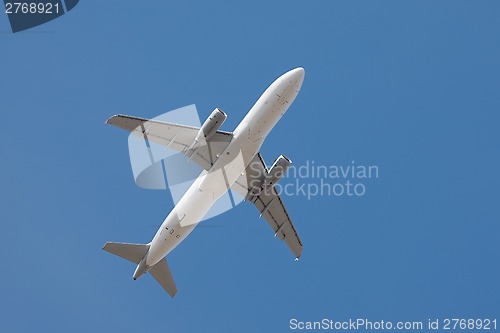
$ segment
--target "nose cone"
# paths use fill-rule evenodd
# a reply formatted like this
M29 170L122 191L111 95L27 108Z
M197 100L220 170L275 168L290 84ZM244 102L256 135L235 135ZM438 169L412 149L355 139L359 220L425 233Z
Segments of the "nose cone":
M285 75L289 76L290 80L297 82L300 86L304 80L305 72L304 68L300 67L293 69L287 73Z
M296 68L291 70L289 73L292 73L295 77L299 78L303 78L305 74L305 72L304 68L300 67L298 67Z

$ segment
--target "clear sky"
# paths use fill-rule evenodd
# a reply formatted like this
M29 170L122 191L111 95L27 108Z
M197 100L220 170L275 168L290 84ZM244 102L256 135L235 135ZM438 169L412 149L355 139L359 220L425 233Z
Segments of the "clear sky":
M1 114L0 233L0 295L1 331L12 332L287 332L290 318L304 320L366 318L373 320L422 320L451 317L457 318L500 317L500 268L499 148L500 98L500 3L496 1L254 1L245 3L224 1L86 1L61 18L30 30L12 35L6 15L0 12L0 110ZM360 197L323 195L310 198L292 195L283 197L304 244L302 259L296 263L285 244L278 240L254 207L245 204L202 224L168 257L179 291L172 300L149 275L132 282L133 264L100 250L106 241L148 243L173 205L167 192L142 190L135 185L128 156L127 133L102 123L116 112L150 118L194 102L203 119L217 106L229 115L222 129L232 131L262 92L279 75L296 66L305 67L306 75L301 94L264 144L262 152L269 164L282 153L299 166L311 161L323 165L377 165L380 177L364 181L367 193Z

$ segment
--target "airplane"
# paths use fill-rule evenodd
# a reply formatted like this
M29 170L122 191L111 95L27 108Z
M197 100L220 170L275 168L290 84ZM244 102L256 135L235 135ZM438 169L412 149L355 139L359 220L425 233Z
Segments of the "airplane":
M230 189L239 193L248 201L254 204L273 230L278 238L285 241L297 261L302 253L302 243L279 194L274 186L281 178L292 161L281 154L269 169L259 151L266 137L295 100L304 80L304 69L300 67L288 71L273 82L264 92L233 132L228 132L219 130L227 115L217 107L200 128L124 115L115 115L108 119L105 123L127 130L139 138L183 153L187 158L201 166L203 170L165 219L149 244L136 244L109 242L104 245L104 250L137 264L133 276L134 280L149 272L172 298L176 294L177 288L165 257L191 233L217 200Z

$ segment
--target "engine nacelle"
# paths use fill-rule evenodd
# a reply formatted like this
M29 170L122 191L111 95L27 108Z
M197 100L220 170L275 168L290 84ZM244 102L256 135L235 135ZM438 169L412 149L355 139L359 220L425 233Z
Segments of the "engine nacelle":
M195 139L195 143L193 145L197 143L203 143L210 139L211 136L213 136L223 123L226 120L227 116L220 108L216 108L202 125Z
M274 186L285 174L287 170L292 163L292 161L283 155L280 155L275 161L266 175L263 188L269 188Z

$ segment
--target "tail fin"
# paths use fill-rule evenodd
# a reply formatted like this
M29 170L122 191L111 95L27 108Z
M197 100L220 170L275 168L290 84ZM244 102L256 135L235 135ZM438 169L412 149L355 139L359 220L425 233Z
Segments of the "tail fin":
M123 243L107 242L103 248L104 250L128 260L138 265L148 252L149 248L149 244L135 244ZM175 296L177 289L166 259L162 259L157 264L150 268L149 272L156 280L167 292L171 297Z
M177 291L177 289L172 275L167 262L166 259L161 259L156 265L152 267L149 271L156 280L167 292L171 297L174 297Z
M149 249L149 244L137 244L121 243L109 242L104 245L103 250L111 253L121 257L130 261L137 264L144 258Z

